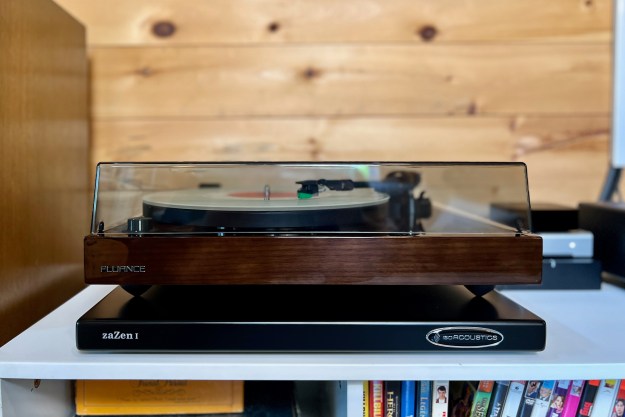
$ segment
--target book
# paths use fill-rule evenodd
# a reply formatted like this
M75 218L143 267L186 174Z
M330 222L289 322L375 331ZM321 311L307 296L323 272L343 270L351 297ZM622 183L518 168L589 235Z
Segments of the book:
M449 413L451 417L470 417L473 403L477 390L479 382L477 381L450 381L449 406Z
M620 381L616 379L607 379L600 382L592 409L591 413L591 417L610 417L612 412Z
M433 384L431 392L431 417L448 417L449 411L449 403L448 399L449 385L449 381L439 380L437 381L433 381Z
M432 381L424 380L419 382L418 408L418 417L431 417L431 408L432 386Z
M580 399L580 403L577 412L577 417L590 417L591 412L593 407L596 395L601 381L599 380L588 380L585 385L583 392Z
M400 409L402 381L384 381L384 417L400 417Z
M565 400L564 407L562 412L561 417L576 417L581 398L585 383L585 380L572 380L569 387Z
M244 410L242 414L220 414L219 417L264 417L268 416L275 417L295 417L303 414L298 406L298 402L296 398L296 387L294 381L245 381L244 387L245 397L244 401L245 405ZM209 417L218 417L210 414Z
M541 385L541 381L535 380L527 381L519 407L519 409L517 412L517 417L530 417L532 413L536 400L538 397L538 393Z
M531 417L546 417L546 415L549 410L553 393L556 383L556 381L552 380L545 380L541 382L541 383L538 395L535 402L531 415Z
M618 390L616 392L616 397L612 408L610 417L623 417L625 413L625 380L621 380Z
M509 387L507 396L504 405L502 412L502 417L516 417L523 395L525 389L526 381L511 381Z
M379 380L373 380L369 382L369 413L370 417L384 417L384 382Z
M363 385L362 390L363 391L362 396L363 406L362 404L363 410L363 414L362 412L363 417L370 417L369 404L369 381L363 381Z
M93 415L158 415L225 413L239 413L244 411L243 381L198 381L176 380L77 380L75 386L75 396L76 414L84 416Z
M546 417L549 411L549 407L551 404L551 399L556 385L556 381L551 380L541 381L540 388L538 391L538 397L535 402L532 411L531 417Z
M501 417L502 412L504 403L509 389L510 381L495 381L488 410L487 411L487 417Z
M492 393L494 386L494 381L480 381L474 398L473 403L471 410L471 417L487 417L487 413L491 399Z
M560 417L563 411L565 401L571 382L570 380L558 380L555 386L552 396L550 405L546 417Z
M417 385L416 381L402 381L401 390L400 413L400 417L415 417L415 412L416 390Z

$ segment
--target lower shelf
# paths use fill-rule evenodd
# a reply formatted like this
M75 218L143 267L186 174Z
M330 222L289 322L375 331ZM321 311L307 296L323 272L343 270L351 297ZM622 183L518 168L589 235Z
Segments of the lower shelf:
M231 415L235 417L363 417L364 389L369 387L365 381L250 381L245 383L245 413ZM43 416L75 417L74 394L74 382L69 380L43 380L5 379L1 381L0 417L36 417ZM614 380L602 380L589 385L589 381L577 381L580 411L589 400L586 391L587 387L595 387L591 391L592 400L586 408L594 412L589 417L610 417L615 400L625 394L625 388L618 385L624 381ZM441 383L447 385L448 405L451 409L465 394L465 386L473 387L471 397L477 398L478 381L437 381L433 386L430 382L430 392ZM507 384L501 384L506 389L500 398L511 397L512 388L514 384L522 387L515 391L520 402L522 395L533 386L542 388L543 382L546 387L551 387L547 398L557 395L564 381L526 381L511 381L509 393ZM415 386L414 399L418 404L417 382ZM387 400L387 393L383 392L382 397ZM576 385L576 381L571 381L571 387Z

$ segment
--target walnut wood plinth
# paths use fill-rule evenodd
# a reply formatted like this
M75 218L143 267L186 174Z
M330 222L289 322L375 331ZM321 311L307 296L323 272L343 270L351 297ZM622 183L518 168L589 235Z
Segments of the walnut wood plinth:
M150 285L209 284L392 284L396 285L433 284L486 285L541 283L542 239L535 235L515 235L427 236L346 237L296 236L201 236L167 237L162 236L120 237L86 236L85 241L85 280L90 284Z

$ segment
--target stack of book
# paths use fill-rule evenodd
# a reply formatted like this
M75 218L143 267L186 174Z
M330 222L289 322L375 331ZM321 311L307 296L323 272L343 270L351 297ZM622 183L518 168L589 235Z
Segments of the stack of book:
M625 380L557 380L511 381L366 381L363 384L363 417L624 417L625 405Z
M81 416L98 415L171 415L233 413L239 413L243 411L243 381L198 381L176 380L81 380L76 382L76 414Z
M78 380L75 385L76 416L167 416L248 417L292 417L297 415L296 404L294 398L294 384L289 381L199 381L175 380Z

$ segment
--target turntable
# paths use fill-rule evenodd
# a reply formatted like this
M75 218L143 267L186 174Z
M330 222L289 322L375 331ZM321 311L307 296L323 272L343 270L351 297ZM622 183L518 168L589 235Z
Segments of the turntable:
M542 245L540 237L530 232L526 166L521 163L267 163L251 163L100 163L97 168L91 232L84 240L85 280L88 284L119 284L129 292L138 294L155 285L463 285L480 296L500 284L535 284L541 281ZM494 204L519 204L526 208L527 215L515 218L514 224L488 217Z

